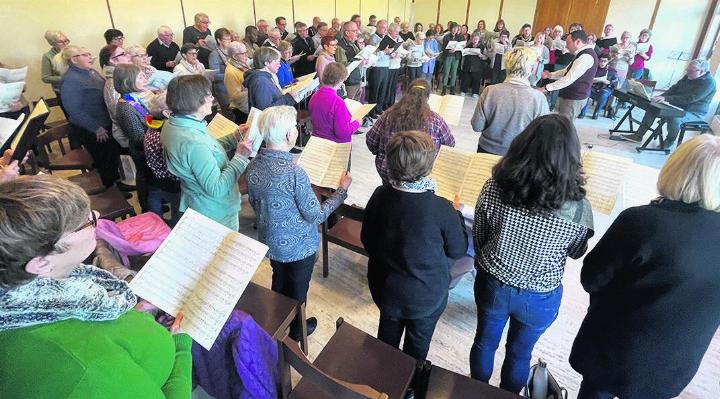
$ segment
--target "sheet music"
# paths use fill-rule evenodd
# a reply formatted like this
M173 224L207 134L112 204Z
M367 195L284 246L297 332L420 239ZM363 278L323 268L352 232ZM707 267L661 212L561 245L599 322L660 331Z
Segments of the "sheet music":
M587 151L583 157L583 168L587 179L587 183L585 187L587 192L587 197L595 211L609 215L613 211L616 201L617 195L621 189L624 177L629 168L633 162L631 159L607 154L595 151Z
M130 288L139 296L173 316L182 310L184 317L181 328L207 350L211 347L267 251L268 247L261 243L225 227L189 208L160 247L130 283Z
M13 69L4 68L0 68L0 83L7 83L22 82L26 81L28 68L26 65L25 67Z
M431 109L443 117L447 124L458 126L460 121L465 98L460 96L451 95L441 96L434 94L430 94L428 101L428 103Z
M20 82L4 83L0 83L0 112L7 112L11 111L12 105L20 101L23 91L26 82Z
M642 52L647 53L647 52L649 49L650 43L636 43L636 48L638 52Z
M346 69L347 69L348 76L359 66L362 61L360 60L356 60L347 65Z
M287 87L282 90L282 94L288 94L292 89L297 89L297 96L294 98L296 102L300 102L306 95L314 90L319 87L319 79L316 77L312 79L307 78L300 80L293 84Z
M375 104L363 104L355 100L347 98L343 100L348 108L348 109L351 114L351 120L362 121L365 116L375 107Z
M313 136L308 142L298 160L297 164L305 170L312 184L320 187L337 188L339 183L340 177L347 168L350 156L351 143L336 143L332 141Z
M446 49L450 50L454 49L455 51L464 49L466 45L466 41L449 41L446 47Z
M479 56L483 55L483 53L482 49L478 48L464 48L462 51L462 56L471 55L475 55Z
M237 131L239 126L221 114L217 113L208 125L207 128L209 134L216 139L219 139L228 135L233 134Z
M504 54L506 49L506 46L503 44L499 42L495 42L494 45L494 53L497 54Z
M10 137L17 129L23 121L25 117L25 113L21 113L17 119L6 118L0 117L0 146L1 148Z
M624 209L635 206L646 205L652 200L656 198L660 195L657 189L657 182L660 170L642 165L632 164L628 169L623 182L622 195L622 208Z
M439 153L435 160L430 176L437 183L437 195L452 201L454 200L455 195L459 195L464 181L464 172L471 163L470 153L466 153L451 147L445 146L441 146Z
M356 54L354 58L357 59L366 59L364 60L370 59L370 56L374 54L377 50L377 46L367 45L360 51L360 52Z
M296 79L298 82L302 81L306 81L311 80L315 78L317 74L317 72L312 72L312 73L301 76L296 78Z
M469 205L474 208L483 187L487 180L492 177L492 170L502 157L492 154L472 154L470 164L466 170L462 186L459 195L459 199L462 204Z

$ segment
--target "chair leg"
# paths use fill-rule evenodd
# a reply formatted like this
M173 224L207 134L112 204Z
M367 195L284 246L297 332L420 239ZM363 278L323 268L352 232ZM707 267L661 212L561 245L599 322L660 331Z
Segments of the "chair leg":
M326 278L329 274L328 246L327 231L327 220L322 225L322 248L323 270L323 277Z
M678 138L677 144L678 146L683 143L685 131L685 127L684 127L682 128L681 129Z

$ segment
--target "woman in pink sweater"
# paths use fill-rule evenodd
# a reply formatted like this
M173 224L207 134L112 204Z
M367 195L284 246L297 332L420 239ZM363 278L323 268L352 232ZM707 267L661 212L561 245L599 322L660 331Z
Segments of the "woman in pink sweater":
M351 113L343 100L337 93L348 75L346 67L338 62L329 63L324 69L322 79L323 84L310 100L309 105L309 111L313 127L313 135L339 143L350 142L353 133L359 129L360 122L352 119Z

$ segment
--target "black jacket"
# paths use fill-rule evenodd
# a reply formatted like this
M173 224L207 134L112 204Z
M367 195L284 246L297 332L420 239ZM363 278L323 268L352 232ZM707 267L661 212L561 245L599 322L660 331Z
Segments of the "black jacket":
M705 210L696 205L666 200L645 206L630 208L621 213L592 251L585 257L581 275L582 286L590 293L590 306L572 348L570 363L591 386L622 398L668 398L678 396L695 374L720 322L720 213Z
M689 112L704 114L708 112L709 106L716 91L716 84L710 73L706 73L702 76L692 81L685 76L665 92L662 96L670 103L684 109Z
M298 36L292 41L293 55L304 53L305 55L301 57L292 65L293 73L295 77L303 76L315 72L315 61L308 61L307 56L315 54L316 49L314 43L311 37L307 37L305 40Z
M346 66L350 63L354 61L354 58L360 50L355 43L350 42L344 38L343 38L338 41L338 47L337 51L341 51L344 55L343 59L347 61ZM345 81L345 84L349 86L360 85L362 80L361 71L361 67L359 66L353 70ZM336 53L336 59L339 59L338 55Z
M418 193L402 192L386 184L377 188L367 204L362 227L361 240L369 254L368 269L368 281L372 298L383 314L393 317L410 319L428 316L446 302L450 280L449 268L452 262L449 258L458 259L466 254L468 241L462 216L454 210L451 203L429 191Z

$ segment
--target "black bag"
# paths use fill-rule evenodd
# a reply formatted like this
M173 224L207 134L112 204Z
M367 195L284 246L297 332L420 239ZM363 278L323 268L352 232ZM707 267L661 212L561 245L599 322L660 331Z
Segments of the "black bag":
M523 393L523 396L530 399L567 399L568 395L567 390L559 385L557 381L552 375L548 369L546 363L543 362L542 359L538 359L538 363L530 368L530 375Z

